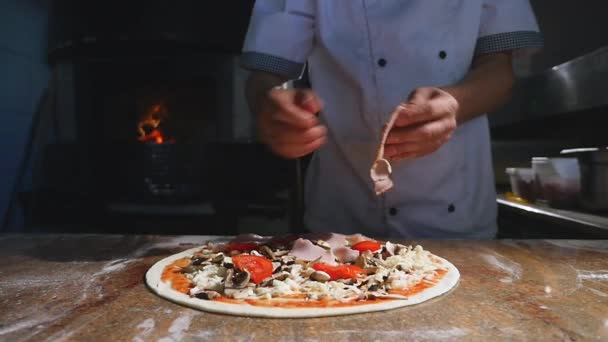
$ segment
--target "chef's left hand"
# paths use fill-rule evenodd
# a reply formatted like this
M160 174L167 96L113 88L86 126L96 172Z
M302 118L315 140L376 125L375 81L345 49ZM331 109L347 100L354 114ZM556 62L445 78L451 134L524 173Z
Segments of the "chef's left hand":
M440 148L451 136L457 125L456 115L459 108L459 102L451 95L442 89L433 87L423 87L414 90L410 95L407 101L399 105L396 110L399 111L399 115L388 136L385 144L384 157L390 160L398 160L418 158L429 154Z

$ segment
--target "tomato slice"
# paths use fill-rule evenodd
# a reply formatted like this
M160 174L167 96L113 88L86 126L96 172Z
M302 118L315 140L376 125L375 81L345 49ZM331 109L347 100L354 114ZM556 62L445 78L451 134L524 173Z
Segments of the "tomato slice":
M223 248L224 253L225 252L237 251L244 252L249 252L253 250L257 250L259 246L255 243L232 243L227 245Z
M356 278L365 273L365 270L357 266L353 265L347 265L333 266L322 263L316 263L311 266L318 271L322 271L326 273L330 276L331 280Z
M358 243L357 243L351 247L351 249L356 250L362 253L366 251L369 251L374 252L379 251L382 247L383 246L379 243L374 241L362 241Z
M273 265L271 261L266 258L261 256L247 255L238 255L232 257L232 261L235 267L240 270L246 270L250 273L251 279L256 285L266 278L272 275L273 271Z

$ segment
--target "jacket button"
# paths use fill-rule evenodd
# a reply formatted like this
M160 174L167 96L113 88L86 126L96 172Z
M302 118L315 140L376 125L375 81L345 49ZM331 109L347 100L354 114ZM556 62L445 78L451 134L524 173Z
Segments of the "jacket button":
M446 52L442 50L442 51L439 52L439 58L441 59L445 59L447 57L447 53Z
M389 215L394 216L397 214L398 210L395 208L393 207L389 209Z
M382 67L386 66L387 62L384 58L380 58L377 62L380 67Z
M455 211L455 207L454 204L450 204L448 207L448 212L451 213Z

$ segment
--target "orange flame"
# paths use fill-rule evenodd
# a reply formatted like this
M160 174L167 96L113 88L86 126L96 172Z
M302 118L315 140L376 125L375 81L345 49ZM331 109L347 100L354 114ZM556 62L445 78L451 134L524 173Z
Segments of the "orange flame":
M143 115L138 123L137 129L138 133L138 141L143 142L154 142L161 145L164 142L174 142L173 139L168 139L164 136L160 126L162 122L168 118L168 112L165 106L162 104L155 104Z

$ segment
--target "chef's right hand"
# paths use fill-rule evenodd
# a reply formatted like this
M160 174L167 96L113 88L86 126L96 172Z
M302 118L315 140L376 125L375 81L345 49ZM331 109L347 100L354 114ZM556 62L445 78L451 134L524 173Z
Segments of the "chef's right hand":
M256 113L258 136L275 153L285 158L294 159L309 154L323 145L326 140L327 128L319 122L317 114L323 107L322 101L311 89L281 89L277 87L267 91L258 103Z

